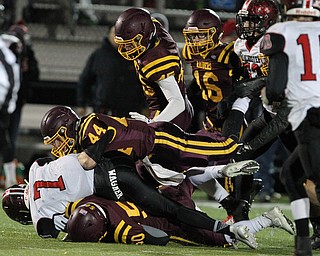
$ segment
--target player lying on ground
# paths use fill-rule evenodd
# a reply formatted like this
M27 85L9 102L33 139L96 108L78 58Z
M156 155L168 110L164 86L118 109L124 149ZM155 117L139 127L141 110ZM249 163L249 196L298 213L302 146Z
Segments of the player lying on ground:
M157 216L164 216L171 222L177 225L189 225L193 227L224 234L243 242L252 248L256 248L256 242L253 234L249 232L248 228L244 225L238 226L230 226L218 220L213 219L204 213L196 210L194 204L188 208L175 201L168 198L163 195L155 188L143 182L135 170L135 164L131 158L119 152L115 152L115 155L108 154L108 158L102 158L98 165L94 169L86 170L80 165L77 154L70 154L53 161L51 158L38 159L31 167L29 173L29 188L26 194L29 201L30 212L34 226L38 234L43 237L57 237L59 231L65 231L67 219L64 214L67 204L93 194L108 199L116 201L129 201L134 203L143 209L148 213ZM10 198L3 196L4 208L8 215L15 220L18 214L15 207L6 206L5 202L11 204Z
M169 222L166 218L153 216L147 213L132 203L107 200L93 196L90 196L79 201L68 205L66 214L72 212L67 224L67 230L69 239L73 241L90 242L99 242L135 244L150 244L153 240L157 245L160 241L166 243L170 240L183 242L189 244L200 244L212 246L226 246L235 242L229 236L201 229L196 229L188 225L183 225L179 226ZM290 221L285 217L279 207L274 207L273 209L249 221L243 221L234 225L240 225L245 224L253 234L269 227L276 227L284 229L288 232L292 232L290 225ZM152 227L157 229L150 229Z
M212 246L225 246L236 243L237 239L232 238L227 235L193 227L187 224L177 225L169 221L163 216L155 216L137 206L133 203L126 201L118 201L108 200L92 195L74 202L68 203L65 212L65 216L69 218L65 231L69 233L66 241L96 242L135 244L148 244L165 245L171 240L181 242L188 244L200 244ZM26 207L25 202L28 204L28 200L24 200L25 190L25 185L15 185L5 191L2 201L3 207L8 216L14 220L24 224L32 224L30 210ZM246 225L253 234L258 232L268 227L275 227L283 229L289 233L294 234L291 221L284 215L279 207L274 207L273 209L251 220L239 222L233 225L238 226ZM46 238L53 237L48 235L41 237ZM56 230L56 237L60 231ZM47 223L50 227L51 225L47 219Z

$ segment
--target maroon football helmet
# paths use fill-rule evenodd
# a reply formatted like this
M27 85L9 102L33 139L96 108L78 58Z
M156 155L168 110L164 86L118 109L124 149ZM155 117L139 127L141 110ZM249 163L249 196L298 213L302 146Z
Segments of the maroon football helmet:
M241 10L237 13L236 18L236 31L239 38L249 40L259 39L266 31L267 29L277 21L278 17L278 10L277 6L273 0L246 0Z
M115 43L118 44L118 51L125 59L129 60L133 60L137 58L143 54L149 47L153 38L155 37L156 29L151 17L150 13L146 10L142 8L130 8L123 12L118 18L115 24Z
M26 206L24 193L25 193L26 184L18 184L12 186L5 190L4 194L2 196L2 207L5 212L9 218L20 223L25 225L28 224L32 224L32 221L30 211Z
M94 203L89 202L76 208L72 213L67 223L67 230L69 237L72 241L79 242L97 242L101 240L106 234L107 228L109 222L107 216L102 207Z
M215 12L209 9L199 9L201 10L196 10L192 13L187 22L183 31L184 36L186 44L190 50L192 55L207 54L211 50L216 47L219 43L222 35L222 26L220 18Z
M57 148L53 147L51 153L58 158L73 152L75 149L76 139L77 133L76 129L78 124L77 124L80 119L76 113L68 106L56 106L47 112L42 119L40 129L44 140L44 144L48 145L53 143L57 140L61 141L61 145Z

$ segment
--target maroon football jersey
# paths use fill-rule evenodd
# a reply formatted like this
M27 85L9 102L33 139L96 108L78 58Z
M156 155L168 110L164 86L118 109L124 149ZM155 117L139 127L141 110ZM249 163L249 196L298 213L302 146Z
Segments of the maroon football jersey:
M108 217L109 223L108 229L105 237L100 242L114 243L137 244L144 244L145 242L146 233L141 224L150 226L164 231L174 240L188 242L189 239L190 241L215 246L222 246L227 244L223 234L197 229L187 226L182 227L173 224L163 217L156 217L149 214L131 202L119 202L93 196L89 196L77 202L69 204L66 210L66 215L70 216L71 212L78 206L91 202L99 205L104 209Z
M171 122L175 123L185 130L188 128L191 122L193 113L191 105L186 96L186 87L184 81L184 75L183 66L180 57L178 48L175 42L171 36L158 22L154 22L156 29L157 40L154 47L145 52L141 57L134 61L135 68L143 88L144 94L145 94L149 109L149 117L152 119L157 115L167 106L168 102L165 96L157 83L157 82L173 75L178 85L183 98L185 99L185 110L177 117L181 116L183 118L176 118Z
M217 111L217 104L230 95L233 90L233 82L235 81L237 72L234 70L241 68L241 62L238 56L234 52L234 47L233 49L234 42L227 44L220 44L206 55L191 55L189 48L185 45L182 51L182 55L186 61L186 62L190 64L192 69L194 78L202 93L202 99L206 102L206 107L205 111L206 115L206 126L208 129L212 127L221 128L223 120L220 120Z
M111 139L106 146L105 152L117 150L132 156L135 160L142 159L146 156L151 157L152 161L160 164L167 168L180 172L194 166L202 166L213 165L217 163L227 163L234 153L238 146L236 142L230 138L223 137L218 133L214 133L203 130L195 134L190 134L185 132L178 126L170 122L156 122L148 125L144 122L126 118L119 118L97 113L93 113L81 119L79 128L77 142L83 150L90 145L96 143L107 131L112 133Z
M105 152L117 150L123 152L137 160L138 159L142 159L152 151L154 140L154 130L144 122L131 119L114 117L98 113L93 113L82 118L80 123L77 140L78 145L83 149L85 149L90 145L95 144L107 131L113 133L112 138L106 146Z

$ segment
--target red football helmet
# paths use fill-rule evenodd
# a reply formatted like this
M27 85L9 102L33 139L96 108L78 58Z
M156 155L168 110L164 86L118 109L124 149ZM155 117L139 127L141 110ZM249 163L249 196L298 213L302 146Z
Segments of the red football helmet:
M118 18L115 24L115 36L114 40L118 45L118 51L124 58L128 60L132 60L136 59L140 56L150 47L151 41L154 37L156 32L156 29L151 17L150 13L146 10L142 8L130 8L122 13Z
M183 31L184 36L186 44L189 48L191 50L191 54L196 55L203 54L207 53L214 48L220 43L220 39L222 35L222 26L220 18L215 12L209 9L199 9L201 10L196 10L192 13L187 22Z
M101 240L106 234L107 228L109 222L107 216L102 207L94 203L89 202L76 208L72 213L67 223L67 230L68 234L72 241L79 242L97 242Z
M60 140L61 144L58 148L52 147L51 153L58 158L73 152L75 149L77 133L76 129L80 119L76 113L68 106L56 106L47 112L42 119L40 128L44 140L44 144L48 145L53 143L56 140Z
M25 225L28 224L32 224L32 221L30 211L26 205L25 201L25 197L24 193L25 193L26 184L17 184L19 185L14 185L5 190L4 194L2 196L2 207L5 212L9 218L20 223Z
M273 0L246 0L241 10L237 13L236 18L236 31L239 38L249 40L256 40L260 38L264 34L268 28L276 22L278 18L278 10L277 6Z

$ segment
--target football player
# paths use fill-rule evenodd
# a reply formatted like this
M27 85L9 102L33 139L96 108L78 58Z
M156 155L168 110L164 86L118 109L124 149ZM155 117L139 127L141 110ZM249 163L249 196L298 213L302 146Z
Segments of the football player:
M240 76L242 71L242 67L240 59L234 52L234 42L228 43L222 43L220 39L223 33L222 28L222 23L219 16L213 11L209 9L200 9L194 11L188 19L184 28L183 33L185 40L185 44L182 51L182 56L191 67L194 77L190 86L193 91L200 90L202 98L205 103L205 119L204 126L206 130L217 131L221 131L222 124L225 119L224 113L219 112L218 103L224 100L232 94L233 90L233 84ZM244 106L243 110L245 113L246 109Z
M117 118L97 113L93 113L80 119L71 108L64 106L58 106L49 110L44 116L41 123L41 131L44 139L44 143L52 145L52 154L59 157L72 152L81 152L97 142L103 137L106 141L102 145L102 152L119 151L124 152L135 160L142 160L147 170L162 185L176 185L181 183L185 176L184 172L193 166L186 174L193 185L200 188L219 201L227 211L235 211L236 202L230 199L229 194L216 180L213 171L222 167L216 166L216 162L227 164L237 148L237 143L231 138L225 138L220 135L203 130L195 134L188 134L172 123L168 122L156 122L149 124L136 120L124 118ZM254 173L259 168L254 161L229 164L230 169L233 165L240 169L247 165L246 174ZM244 219L240 216L234 216L236 220ZM91 169L95 163L91 164L86 167Z
M75 191L81 188L71 190L67 188L63 191L53 187L39 188L41 196L42 203L36 203L39 206L37 215L44 215L38 221L36 227L39 235L44 238L56 238L64 224L61 218L57 228L55 227L51 220L62 214L59 212L66 204L65 213L66 229L62 229L68 232L68 240L84 242L99 242L134 244L147 244L166 245L169 239L189 244L203 244L213 246L225 246L238 241L227 235L222 234L203 229L198 229L187 223L182 225L175 222L168 221L164 216L153 215L131 202L120 200L122 201L107 200L103 198L92 195L79 200L75 202L68 202L67 199L72 198ZM3 195L2 200L2 206L8 217L22 224L31 224L31 214L33 219L34 217L32 204L35 204L30 196L29 188L21 184L8 188ZM284 215L279 207L275 207L250 221L244 221L233 225L236 229L246 224L252 233L256 233L268 227L273 227L280 228L291 234L294 232L291 221ZM50 166L52 171L54 166ZM71 182L66 182L67 186ZM61 193L66 195L61 197ZM56 167L62 164L60 162ZM71 157L71 155L63 158Z
M260 52L260 45L264 34L269 27L277 22L279 10L274 0L246 0L236 16L236 30L238 37L234 44L234 52L240 57L245 68L244 75L244 79L250 80L253 79L263 79L268 73L268 63L269 61L267 56ZM259 116L263 111L261 100L258 93L251 98L249 109L246 114L246 118L247 122L250 122Z
M287 10L286 14L288 22L280 23L269 28L263 40L262 46L262 50L265 54L270 55L270 66L266 89L266 98L269 104L280 99L284 94L287 99L290 109L288 119L297 140L298 145L295 150L290 156L290 164L293 165L300 159L303 168L299 172L287 173L287 191L290 198L291 206L297 229L297 234L295 238L295 255L312 255L308 224L309 218L310 202L302 183L307 178L315 182L315 189L318 199L320 182L318 167L320 163L318 159L319 151L320 120L319 101L320 91L318 87L319 67L320 58L319 55L319 34L320 22L316 22L320 16L320 11L312 6L313 1L303 1L298 3L293 1L295 5L287 5Z
M223 136L229 136L234 133L239 138L244 122L244 117L249 105L250 99L246 97L238 98L234 91L233 83L237 80L243 77L243 69L241 61L238 56L234 51L234 42L228 43L221 43L222 32L222 23L219 16L213 11L209 9L201 9L194 11L188 19L183 30L184 37L186 42L182 51L182 56L191 66L194 78L189 88L193 93L200 90L205 107L205 115L204 128L209 131L216 133L221 132ZM251 201L251 191L248 187L252 187L253 177L247 176L233 179L228 178L220 181L228 191L237 197L243 205L243 218L247 220Z
M66 214L70 216L67 225L68 236L72 241L89 242L98 242L96 241L111 243L140 244L164 244L170 240L193 245L198 244L213 246L229 246L234 241L229 236L201 229L196 229L188 225L183 225L179 226L162 217L157 217L149 214L139 207L130 202L126 202L112 201L101 198L91 196L83 199L77 202L69 204L66 210ZM286 218L282 213L280 207L274 207L273 209L249 221L238 222L237 225L246 223L252 233L256 233L268 227L277 227L279 228L287 222ZM277 217L280 222L280 227L275 221ZM150 238L150 233L155 235Z
M204 213L196 210L190 207L188 208L177 202L167 198L156 189L145 183L142 180L135 171L135 165L131 158L119 153L113 155L109 154L107 158L103 158L94 170L87 170L82 167L79 161L77 154L70 154L53 161L49 158L38 159L30 168L28 188L24 192L24 200L26 200L26 205L30 210L32 221L38 235L44 238L51 237L56 238L60 231L65 231L67 220L64 213L66 207L69 202L74 202L82 198L93 194L108 199L121 202L126 201L132 202L139 206L147 212L156 216L163 216L173 223L179 225L183 224L192 226L192 227L229 235L229 236L245 243L252 248L256 248L256 241L254 236L245 225L230 226L220 221L212 219ZM16 209L20 210L19 206L13 201L11 196L17 195L10 189L4 193L2 202L3 206L9 217L18 220L10 213ZM293 233L294 232L287 221L285 221L288 232Z
M178 125L186 131L189 126L193 116L193 108L186 95L186 87L184 82L183 67L179 54L179 50L175 42L171 36L157 20L151 17L147 10L140 8L130 8L123 12L118 18L115 24L115 41L118 45L118 52L126 59L133 62L140 81L144 91L149 108L149 116L147 117L135 112L130 112L132 118L146 122L161 121L170 121Z

